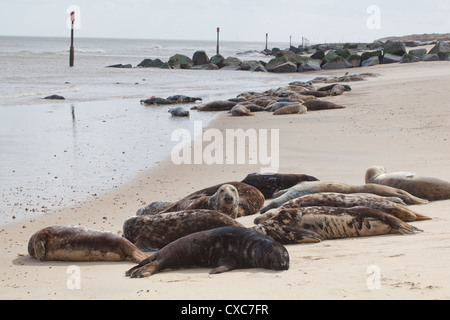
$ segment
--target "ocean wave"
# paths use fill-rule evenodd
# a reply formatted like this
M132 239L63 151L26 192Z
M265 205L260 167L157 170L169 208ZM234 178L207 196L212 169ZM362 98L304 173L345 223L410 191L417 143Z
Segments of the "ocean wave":
M34 96L53 94L68 92L78 92L79 88L76 86L70 86L72 87L65 88L51 89L41 90L22 92L15 93L3 95L0 95L0 99L4 99L21 98L25 97Z

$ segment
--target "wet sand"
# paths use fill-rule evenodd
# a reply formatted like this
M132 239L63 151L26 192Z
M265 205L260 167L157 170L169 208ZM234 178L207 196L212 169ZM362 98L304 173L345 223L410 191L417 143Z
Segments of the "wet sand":
M450 299L450 273L447 266L450 262L450 201L442 201L412 208L434 219L430 221L412 223L425 232L411 236L390 235L386 236L328 241L317 244L287 246L291 259L290 270L283 272L264 270L238 270L220 275L210 275L206 269L167 271L145 279L128 279L123 275L134 263L79 263L81 281L79 290L70 290L66 284L70 275L67 270L74 263L52 262L39 263L27 255L27 243L33 233L44 227L56 224L81 225L92 228L120 232L124 220L135 213L140 206L153 201L174 201L204 187L233 180L241 180L249 173L259 171L260 166L248 165L175 165L168 159L147 171L143 172L133 181L120 186L106 194L76 206L38 218L6 226L0 232L0 241L4 244L0 252L1 275L0 298L9 299L277 299ZM260 113L252 117L234 118L224 113L208 126L221 130L242 128L269 129L280 129L280 173L307 173L325 181L334 181L352 184L363 184L366 169L373 165L386 166L389 172L408 171L450 180L450 117L448 84L450 80L450 65L446 62L423 62L414 64L398 64L351 70L350 73L375 72L381 75L363 82L350 83L353 90L341 96L326 99L344 105L347 109L313 112L303 115L274 116L268 113ZM380 289L370 287L371 275L368 271L377 270L381 272ZM251 226L255 216L239 219L246 225ZM320 72L316 75L344 74L342 69L334 72Z

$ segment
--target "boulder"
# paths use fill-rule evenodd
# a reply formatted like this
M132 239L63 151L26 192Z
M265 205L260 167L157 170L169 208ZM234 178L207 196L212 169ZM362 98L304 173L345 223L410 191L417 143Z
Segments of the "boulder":
M328 62L333 60L338 57L338 56L335 51L331 50L325 55L325 56L323 60L322 64L326 64Z
M361 62L361 66L364 67L372 66L380 64L380 58L377 56L373 56Z
M394 55L395 54L386 53L383 57L381 64L399 63L402 58L402 56Z
M361 56L356 54L355 55L351 55L351 56L347 58L348 63L353 67L359 67L361 64Z
M176 69L188 69L192 67L193 65L193 61L188 57L184 55L178 54L177 54L169 58L168 64L173 68Z
M343 47L343 49L356 49L358 48L358 44L356 43L345 43Z
M428 53L430 54L434 54L438 55L439 59L442 60L446 60L448 57L450 53L450 44L446 42L440 42L434 46Z
M212 64L217 65L219 69L220 68L224 67L224 63L225 59L222 55L218 54L210 58L210 59L209 63Z
M335 55L337 56L333 59L325 63L322 67L322 69L327 70L336 69L340 69L349 68L353 66L343 58L340 56Z
M321 60L311 59L306 59L308 60L304 60L304 62L299 63L297 70L299 72L317 71L321 70Z
M260 61L252 60L250 61L243 61L240 66L238 70L249 71L255 72L260 71L262 72L267 71Z
M164 62L157 58L157 59L154 60L150 59L144 59L141 63L137 65L137 67L148 68L152 67L155 68L160 68L163 66Z
M209 60L208 56L205 51L201 50L195 52L192 59L194 66L199 65L205 65L209 63Z
M420 59L423 61L437 61L439 60L439 56L436 54L427 54L420 56Z
M318 50L309 58L314 59L323 60L325 56L325 52L321 50Z
M219 70L219 67L217 65L213 64L204 64L200 65L195 65L189 69L196 70Z
M388 53L399 56L404 56L402 55L406 54L406 47L404 43L400 41L387 41L384 48L384 54Z
M242 63L243 62L239 59L234 57L229 57L225 59L223 63L224 67L231 66L235 67L239 67Z
M161 67L161 69L172 69L171 65L167 62L165 62Z
M345 59L348 60L349 57L357 54L356 52L348 49L343 49L341 50L336 50L335 53Z
M410 63L419 62L420 60L421 59L417 56L413 55L407 53L401 58L400 63Z
M280 73L284 73L297 72L297 65L291 62L284 62L286 63L279 64L275 66L270 66L269 68L269 63L266 67L266 70L270 72Z
M421 57L422 56L426 54L427 54L427 49L413 49L415 50L411 50L410 49L409 54Z
M380 61L381 60L382 52L381 50L377 50L375 51L369 51L362 53L361 58L361 65L363 65L364 61L373 57L377 57Z

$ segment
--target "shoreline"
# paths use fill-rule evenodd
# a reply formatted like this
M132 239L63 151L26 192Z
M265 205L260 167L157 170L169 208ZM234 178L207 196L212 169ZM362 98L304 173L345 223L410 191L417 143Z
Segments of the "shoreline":
M133 263L96 263L80 264L82 279L81 290L67 290L67 267L73 264L56 262L37 263L28 256L26 249L29 237L40 228L56 224L70 224L118 232L126 218L134 214L141 205L155 201L174 201L204 187L232 180L242 180L249 173L258 171L259 166L243 165L201 166L189 165L175 166L167 159L156 166L142 173L135 179L95 199L30 221L19 222L3 227L0 232L0 238L5 245L0 254L2 278L0 285L0 298L7 299L250 299L396 299L448 299L450 295L450 275L443 267L450 262L445 247L450 241L449 200L413 208L435 220L413 224L426 232L413 236L388 236L328 241L314 245L287 246L291 256L291 270L281 273L266 271L240 270L219 276L210 276L207 270L200 269L165 272L146 279L130 280L122 275ZM363 184L365 171L370 165L384 165L390 171L410 171L450 180L450 149L446 134L450 118L445 103L450 97L445 84L450 80L450 65L444 62L425 62L412 65L389 65L358 69L383 74L379 77L349 84L353 90L339 97L331 97L327 100L346 105L346 109L273 117L271 113L258 114L254 117L236 118L221 114L209 124L208 128L226 129L249 128L280 128L280 173L301 173L313 175L320 179L355 184ZM368 290L366 286L367 268L371 265L379 265L382 271L382 290ZM317 72L313 75L342 75L342 70ZM239 219L243 224L251 226L255 216Z

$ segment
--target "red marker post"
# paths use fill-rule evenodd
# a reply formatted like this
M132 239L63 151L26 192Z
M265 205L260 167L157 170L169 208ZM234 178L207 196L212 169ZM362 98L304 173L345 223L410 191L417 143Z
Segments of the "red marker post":
M75 13L73 10L70 15L71 21L71 39L70 56L70 67L73 67L74 65L74 48L73 44L74 40L74 27L75 17Z
M219 39L220 29L221 28L217 27L217 48L216 52L217 50L217 55L219 55Z

